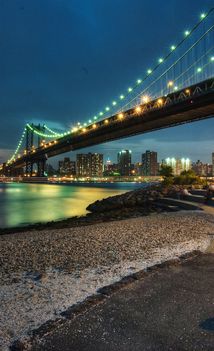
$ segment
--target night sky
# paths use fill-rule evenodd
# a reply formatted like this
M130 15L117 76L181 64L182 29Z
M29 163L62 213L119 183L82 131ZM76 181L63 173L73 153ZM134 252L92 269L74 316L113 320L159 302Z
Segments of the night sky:
M45 122L51 127L60 130L69 129L75 122L88 120L122 92L146 70L171 44L180 40L184 30L197 22L201 12L209 10L213 5L213 0L131 0L0 0L0 116L1 120L0 161L5 161L14 150L23 129L24 124L28 122ZM214 119L209 119L204 121L134 137L128 138L82 150L82 152L94 151L103 153L114 161L119 150L125 148L131 149L133 153L133 161L140 161L140 155L147 149L158 151L158 159L169 157L188 157L193 161L199 159L211 163L211 154L214 150L213 134L214 126ZM70 153L71 158L75 159L75 154Z

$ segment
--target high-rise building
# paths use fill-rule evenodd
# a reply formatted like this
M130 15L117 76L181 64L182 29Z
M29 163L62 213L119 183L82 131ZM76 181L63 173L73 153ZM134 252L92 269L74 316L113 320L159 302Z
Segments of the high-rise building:
M110 159L108 158L105 165L104 166L104 171L103 175L106 176L110 176L117 175L118 173L118 164L112 163Z
M143 175L148 176L157 176L158 174L158 167L157 156L157 152L147 150L143 155L142 153L142 167Z
M92 154L93 153L89 153L87 154L77 154L76 159L76 164L77 176L80 177L102 177L103 173L103 155L101 154L96 153Z
M142 176L142 163L138 162L134 164L134 168L133 175L140 176Z
M199 160L198 161L192 164L192 170L197 174L195 175L202 176L212 176L212 165L205 163L204 163Z
M212 154L212 176L214 176L214 151Z
M76 165L75 161L71 161L69 157L65 157L64 160L60 161L59 162L59 169L58 167L60 175L75 175L76 173Z
M123 150L118 153L118 170L121 176L127 176L131 175L131 150Z
M191 168L191 163L190 159L186 158L188 159L183 158L181 159L170 158L168 158L164 161L166 161L166 164L172 167L173 173L175 175L180 175L181 173L181 172L190 170Z

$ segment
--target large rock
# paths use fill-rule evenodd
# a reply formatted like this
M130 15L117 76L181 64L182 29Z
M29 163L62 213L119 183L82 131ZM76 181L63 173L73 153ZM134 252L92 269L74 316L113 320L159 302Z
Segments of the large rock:
M113 210L115 210L127 208L133 208L137 206L145 207L150 207L151 203L158 199L158 198L162 197L161 192L160 190L146 189L138 189L140 190L135 190L124 194L111 197L110 197L106 199L96 201L88 206L87 210L94 213L94 212L101 213Z

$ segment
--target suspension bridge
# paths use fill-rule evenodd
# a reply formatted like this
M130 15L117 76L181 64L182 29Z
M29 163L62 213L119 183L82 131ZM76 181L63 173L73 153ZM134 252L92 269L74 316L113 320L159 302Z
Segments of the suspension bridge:
M0 165L0 173L7 176L14 176L23 175L32 176L36 165L38 177L44 176L45 164L48 158L67 152L118 139L187 123L213 117L214 113L214 7L207 12L201 14L199 19L192 27L185 30L181 38L169 46L169 50L164 55L157 59L151 67L146 69L144 74L128 87L115 99L87 121L79 122L70 130L62 132L55 131L44 124L36 125L29 123L25 125L22 134L15 151L8 161Z

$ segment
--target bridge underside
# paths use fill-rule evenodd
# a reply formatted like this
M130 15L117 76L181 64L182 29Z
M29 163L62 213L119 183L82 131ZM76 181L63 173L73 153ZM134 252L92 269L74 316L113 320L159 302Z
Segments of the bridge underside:
M175 106L169 106L168 108L151 111L141 114L136 115L136 112L133 117L133 110L127 111L130 112L130 117L118 122L113 123L110 125L99 127L95 130L80 136L64 138L45 152L49 158L72 150L76 150L95 145L119 139L149 132L161 129L175 126L212 117L214 116L214 91L212 94L206 95L196 101L190 99ZM43 156L44 154L43 150L37 154Z
M116 115L109 118L109 123L105 125L104 121L96 122L96 129L88 129L85 133L81 132L76 135L71 134L57 140L56 143L52 142L48 144L45 148L38 147L33 153L23 156L12 165L13 169L24 167L26 162L37 163L41 161L45 162L46 159L69 151L76 150L95 145L123 138L179 125L212 117L214 116L214 81L212 79L207 81L200 83L200 92L190 96L184 96L182 99L182 91L168 95L167 99L171 99L172 103L167 104L158 108L155 105L156 101L151 102L151 107L148 103L141 113L136 113L136 110L133 108L124 112L125 118L119 120Z

